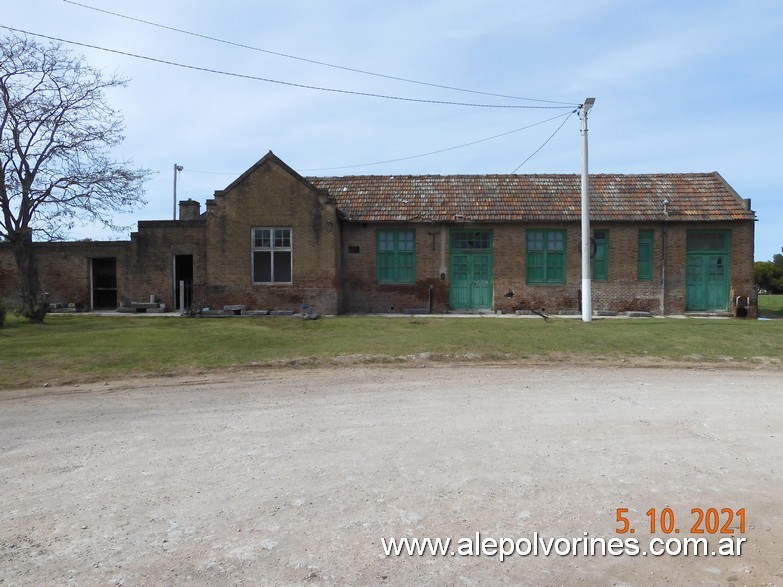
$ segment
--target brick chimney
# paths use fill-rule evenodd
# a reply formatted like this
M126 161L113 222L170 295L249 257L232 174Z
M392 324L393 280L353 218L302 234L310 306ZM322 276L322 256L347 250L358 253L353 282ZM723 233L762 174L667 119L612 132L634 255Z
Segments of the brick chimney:
M200 203L189 198L187 201L179 201L179 220L184 221L200 219Z

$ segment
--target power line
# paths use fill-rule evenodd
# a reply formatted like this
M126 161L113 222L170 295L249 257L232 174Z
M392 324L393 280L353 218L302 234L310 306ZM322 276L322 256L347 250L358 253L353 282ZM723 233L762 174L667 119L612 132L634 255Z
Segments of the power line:
M182 34L241 48L326 67L403 82L442 89L516 100L563 105L571 108L577 104L557 101L519 97L515 96L468 89L419 81L407 78L383 74L329 63L256 47L185 30L114 12L70 0L62 0L66 3L109 15Z
M482 108L509 109L560 109L569 108L573 106L544 106L487 104L411 98L333 88L322 87L296 83L225 71L185 64L99 46L31 32L3 25L0 28L49 40L102 51L181 68L250 80L259 81L292 87L343 94L408 102L423 103L441 105L462 106Z
M572 115L576 113L579 110L577 109L567 114L564 120L546 141L519 165L512 172L512 174L516 173L521 167L531 159L547 145L550 141L562 128Z
M333 167L301 169L302 172L321 171L329 171L334 170L365 167L397 162L438 154L477 144L526 130L562 117L570 117L574 112L569 112L534 123L521 128L505 132L500 134L455 146L420 154L388 160L362 164ZM564 125L561 124L558 130Z
M182 172L187 172L192 173L210 175L232 175L237 176L241 173L229 172L221 172L207 171L195 170L184 168Z
M541 125L556 119L573 115L577 111L573 111L568 113L559 115L516 129L499 134L462 144L429 152L393 159L370 163L318 168L309 168L299 169L302 172L327 171L356 168L380 165L414 159L442 153L478 144L506 136ZM221 172L194 170L186 168L182 171L199 174L214 175L239 175L239 173L233 172ZM542 149L545 144L562 128L567 120L567 117L551 137L529 157L522 163L524 164L538 152ZM519 169L523 165L520 165L515 171Z

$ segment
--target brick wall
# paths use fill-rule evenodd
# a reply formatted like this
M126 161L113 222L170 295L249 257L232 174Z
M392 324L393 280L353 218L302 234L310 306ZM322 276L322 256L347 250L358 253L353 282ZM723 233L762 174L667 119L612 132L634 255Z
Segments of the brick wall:
M90 241L43 243L35 243L42 292L48 292L50 304L74 304L83 309L92 309L92 293L90 289L90 273L93 259L116 258L117 305L128 305L132 302L148 302L151 296L168 307L174 307L173 263L175 254L194 255L194 280L197 284L205 279L206 254L204 232L205 220L188 221L155 221L139 222L139 231L131 234L131 241ZM4 243L0 247L0 294L14 304L19 302L18 275L10 246Z
M199 306L199 294L206 280L206 242L205 235L206 221L202 219L194 220L164 221L142 221L138 223L138 231L131 234L127 263L120 282L120 301L122 305L129 305L133 302L148 302L153 295L156 302L163 303L170 309L177 307L177 303L174 297L174 259L176 255L193 255L193 281L196 287L197 297L193 301Z
M434 312L447 312L449 297L447 268L441 280L441 267L448 268L448 230L446 226L430 224L422 225L398 224L360 224L345 222L342 226L341 256L342 260L342 292L343 296L342 311L348 313L366 313L399 312L411 309L429 309L431 287ZM416 284L378 284L376 273L376 239L377 229L408 229L415 229L416 271ZM445 239L445 260L441 263L443 239Z
M230 304L242 304L258 309L299 310L304 302L320 313L337 313L340 307L339 268L339 228L335 204L323 193L318 191L274 156L267 156L225 191L216 193L215 198L207 203L206 225L207 266L206 305L218 308ZM254 284L252 272L252 233L254 228L290 228L292 239L292 282L287 284Z
M687 251L687 230L730 230L729 310L734 311L737 296L750 297L752 306L756 306L756 295L753 285L754 241L754 232L755 226L753 222L734 222L730 223L668 223L666 227L667 231L666 310L666 314L677 314L685 311L685 267ZM657 240L661 238L662 227L656 232ZM656 263L660 259L656 255Z
M127 265L128 241L79 241L77 242L35 243L35 251L37 258L42 293L48 293L49 302L55 304L74 304L83 309L91 309L90 271L92 258L116 258L118 283L123 276ZM19 279L12 251L6 242L0 245L0 295L14 304L19 304Z
M580 307L581 271L581 228L578 223L529 225L513 224L380 224L343 222L341 243L343 302L343 312L389 312L428 307L431 286L434 312L447 312L449 300L449 236L453 228L464 230L493 230L493 310L512 312L518 309L544 309L548 312L578 311ZM677 314L685 312L686 235L688 230L731 230L730 283L731 311L736 296L750 296L754 306L753 277L753 224L749 222L728 223L667 223L666 282L665 307L663 296L663 244L664 226L660 224L593 223L593 230L608 230L608 280L593 280L593 310L619 312L642 310L658 314ZM526 233L528 229L566 229L566 283L562 285L527 284L525 267ZM379 229L415 228L416 238L416 284L385 285L377 283L376 266L376 234ZM640 229L653 230L653 255L652 280L638 280L638 237Z

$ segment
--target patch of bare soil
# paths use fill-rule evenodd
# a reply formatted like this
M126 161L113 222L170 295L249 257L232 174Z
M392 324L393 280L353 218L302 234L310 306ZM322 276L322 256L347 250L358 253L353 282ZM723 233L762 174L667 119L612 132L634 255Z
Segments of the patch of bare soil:
M576 585L783 585L783 374L777 369L701 369L656 365L627 369L614 364L560 367L548 364L466 366L429 362L299 369L245 368L236 372L0 391L0 585L148 585L152 584L323 585ZM382 542L406 537L452 540L445 554L385 556ZM706 538L709 552L698 556L653 553L686 537ZM621 555L601 554L600 542L624 541ZM723 539L731 539L735 556L713 556ZM715 508L718 527L691 510ZM499 543L516 550L500 561ZM655 508L656 530L649 527Z

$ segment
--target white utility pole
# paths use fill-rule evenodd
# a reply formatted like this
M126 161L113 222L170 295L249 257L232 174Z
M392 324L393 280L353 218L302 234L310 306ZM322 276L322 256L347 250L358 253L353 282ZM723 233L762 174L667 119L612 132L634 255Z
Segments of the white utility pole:
M176 220L177 216L177 179L178 173L184 170L183 166L175 163L174 166L173 192L173 220Z
M582 232L581 239L582 265L582 322L592 322L592 303L591 254L592 250L591 243L590 220L589 216L590 202L588 168L588 153L587 120L588 112L593 106L596 98L586 98L580 109L582 149L581 198L581 228Z

